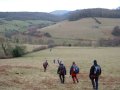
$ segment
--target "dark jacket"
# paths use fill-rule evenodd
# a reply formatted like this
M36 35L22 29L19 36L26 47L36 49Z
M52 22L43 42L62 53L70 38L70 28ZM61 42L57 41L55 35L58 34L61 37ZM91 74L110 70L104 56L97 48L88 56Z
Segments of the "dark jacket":
M93 65L92 67L91 65L89 76L90 78L95 77L99 77L99 76L101 73L101 67L98 65ZM94 70L95 72L95 66L99 66L100 68L99 72L100 70L100 72L95 74Z
M66 69L64 65L62 64L60 64L57 71L58 74L66 75Z
M73 69L73 64L70 69L70 76L73 72L74 74Z
M48 62L44 62L43 65L44 68L47 68L48 64Z

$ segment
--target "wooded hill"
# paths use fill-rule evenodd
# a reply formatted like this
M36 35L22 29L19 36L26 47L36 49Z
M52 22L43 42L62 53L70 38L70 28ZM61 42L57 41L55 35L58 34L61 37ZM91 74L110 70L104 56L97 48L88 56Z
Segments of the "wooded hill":
M38 12L0 12L0 18L3 18L7 20L41 20L54 21L58 21L67 20L67 19L71 21L78 20L82 18L91 17L95 17L110 18L120 18L120 9L113 9L115 10L110 9L96 8L93 8L89 9L85 9L72 11L68 11L67 13L59 15L51 14L53 13Z
M4 18L6 20L41 20L54 21L59 21L60 19L60 17L47 13L41 12L0 12L0 18Z
M78 20L82 18L91 17L96 17L109 18L120 18L120 9L113 9L115 10L107 9L99 8L95 8L93 9L86 9L78 10L70 12L69 12L68 16L68 20L73 21Z

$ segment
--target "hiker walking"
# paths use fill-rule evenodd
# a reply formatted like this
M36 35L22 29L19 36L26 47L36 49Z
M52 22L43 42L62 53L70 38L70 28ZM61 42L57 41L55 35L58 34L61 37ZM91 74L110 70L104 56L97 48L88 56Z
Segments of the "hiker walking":
M44 71L45 73L48 65L48 64L47 60L43 63Z
M56 60L54 58L53 62L55 65Z
M50 48L50 53L52 50L52 48Z
M95 61L94 59L93 64L90 69L89 77L90 77L93 87L94 90L98 90L98 81L99 77L101 74L101 68L99 64L98 66L96 59Z
M63 63L61 62L59 65L57 72L59 75L59 76L61 83L63 83L64 84L66 72L66 69Z
M57 61L58 63L59 64L60 64L59 57Z
M74 61L70 69L70 75L72 76L73 82L74 84L76 80L78 84L79 81L77 77L78 72L79 74L79 68L75 63Z

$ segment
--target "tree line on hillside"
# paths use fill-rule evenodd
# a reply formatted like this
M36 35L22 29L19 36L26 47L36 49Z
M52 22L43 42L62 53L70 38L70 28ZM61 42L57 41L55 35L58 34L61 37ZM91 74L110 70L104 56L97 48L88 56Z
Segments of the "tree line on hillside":
M68 20L73 21L78 20L82 18L91 17L96 17L109 18L120 18L120 9L113 9L115 10L107 9L99 8L96 8L92 9L88 9L78 10L70 12L68 16Z
M67 20L67 19L71 21L78 20L82 18L91 17L96 17L111 18L120 18L120 7L116 8L118 9L106 9L100 8L86 9L71 11L65 14L60 16L51 14L50 13L38 12L0 12L0 18L3 18L7 20L43 20L54 21L58 21Z
M60 21L60 17L58 16L53 15L48 13L38 12L0 12L0 18L4 18L6 20L41 20L54 21Z

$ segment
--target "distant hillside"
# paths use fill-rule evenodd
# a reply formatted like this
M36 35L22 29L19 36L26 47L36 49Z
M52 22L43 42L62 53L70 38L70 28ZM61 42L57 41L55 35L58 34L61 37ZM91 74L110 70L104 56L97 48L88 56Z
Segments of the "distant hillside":
M82 18L91 17L96 17L109 18L120 18L120 9L110 10L112 9L95 8L91 9L85 9L73 11L69 13L68 20L73 21L78 20Z
M59 17L48 13L38 12L0 12L0 18L4 18L6 20L41 20L54 21L60 21L60 18Z
M61 38L68 39L66 38L71 39L82 39L93 40L97 40L103 38L113 38L113 34L112 36L111 32L115 26L119 26L120 24L120 19L116 18L118 19L104 18L85 18L75 21L64 21L51 26L46 27L41 29L38 29L41 31L50 33L52 36L52 37ZM100 24L95 20L97 20L102 24Z
M21 20L11 20L11 21L0 19L0 37L7 38L6 40L8 39L12 42L14 43L18 41L21 43L28 43L35 44L35 43L37 44L41 42L42 42L41 37L49 37L51 36L47 33L37 32L37 28L38 29L52 25L56 23L56 22L41 20L23 20L25 21Z
M59 16L67 14L67 13L71 11L63 10L57 10L49 13L51 13L51 14Z
M0 12L0 18L4 18L6 20L41 20L54 21L58 21L67 20L67 19L71 21L78 20L82 18L91 17L95 17L110 18L120 18L120 9L111 10L111 9L95 8L91 9L93 8L89 9L85 9L72 11L62 10L57 10L50 13L40 12Z

